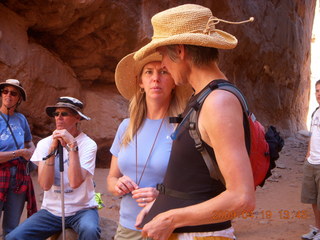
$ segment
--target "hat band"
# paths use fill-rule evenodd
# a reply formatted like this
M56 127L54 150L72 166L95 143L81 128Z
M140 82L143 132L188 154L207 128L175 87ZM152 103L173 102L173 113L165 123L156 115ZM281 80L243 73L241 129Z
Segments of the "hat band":
M203 30L203 33L206 34L210 35L211 32L215 30L215 25L216 25L221 22L228 23L228 24L232 24L236 25L237 24L241 24L249 22L253 22L255 18L251 17L249 19L242 21L235 22L217 18L218 17L211 16L213 17L210 17L207 23L205 30Z
M72 104L63 102L64 103L58 102L55 107L57 108L59 107L63 107L61 108L66 107L68 107L80 112L81 112L81 109L78 107Z
M220 31L222 31L217 29L214 26L221 22L227 23L230 24L241 24L254 21L254 19L255 18L251 17L248 19L243 21L235 22L224 20L213 16L211 17L210 17L206 25L205 29L197 29L180 33L176 33L172 35L165 35L159 36L161 35L153 36L152 39L161 39L170 37L174 35L184 34L189 33L198 33L207 35L211 35L211 32Z

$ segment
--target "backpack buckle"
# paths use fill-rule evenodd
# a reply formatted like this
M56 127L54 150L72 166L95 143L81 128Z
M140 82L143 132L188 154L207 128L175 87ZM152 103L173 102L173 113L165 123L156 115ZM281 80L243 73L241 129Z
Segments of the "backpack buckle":
M195 144L195 148L200 152L204 151L203 150L203 144L201 143L197 144Z
M158 184L157 183L156 188L159 192L159 194L165 194L165 188L164 184Z
M189 125L189 129L191 130L195 130L196 128L196 123L194 122L190 122Z

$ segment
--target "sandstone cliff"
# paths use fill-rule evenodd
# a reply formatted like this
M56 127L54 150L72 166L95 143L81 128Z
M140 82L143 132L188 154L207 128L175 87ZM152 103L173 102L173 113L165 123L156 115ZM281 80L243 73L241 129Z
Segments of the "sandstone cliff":
M28 101L21 106L20 110L27 116L36 140L49 135L53 128L52 120L45 116L44 107L55 102L58 96L69 95L82 99L86 104L85 113L94 119L91 121L82 123L82 127L99 145L98 166L107 166L110 159L109 149L118 125L123 118L127 116L127 103L118 93L114 84L114 68L121 58L149 41L152 34L150 19L157 12L180 4L193 2L209 7L217 17L233 21L242 20L254 16L255 22L243 25L218 24L220 28L235 35L239 40L239 44L235 50L221 51L219 64L230 80L242 89L247 97L251 108L265 125L275 124L286 136L304 127L308 108L310 80L310 41L316 0L270 0L266 1L246 0L202 0L194 1L178 0L174 1L136 0L53 0L5 0L0 2L0 80L16 78L22 81L28 93Z

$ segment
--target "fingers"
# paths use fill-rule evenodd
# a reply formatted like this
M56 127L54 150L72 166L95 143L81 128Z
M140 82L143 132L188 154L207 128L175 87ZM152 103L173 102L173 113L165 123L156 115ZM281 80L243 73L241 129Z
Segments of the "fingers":
M148 203L153 201L158 196L158 192L155 188L149 187L145 188L142 188L132 191L132 198L135 199L139 206L142 207L146 206Z
M154 202L152 202L148 204L147 203L146 207L143 208L137 216L136 219L135 227L138 229L141 229L140 225L142 222L142 221L147 213L151 210L150 209L152 206Z
M150 202L154 200L149 200L152 198L138 198L140 199L136 199L136 201L138 204L138 206L143 207L144 207Z
M169 211L158 214L156 217L155 217L149 222L143 226L143 228L140 234L144 237L152 238L154 240L164 240L169 238L175 228L173 224L172 213ZM145 208L144 209L148 209L148 206Z
M119 178L115 186L116 192L117 190L119 194L126 194L131 192L138 188L138 185L127 176L123 176Z
M135 226L137 229L142 229L140 226L140 225L142 222L144 218L147 213L144 208L143 211L142 209L138 215L137 214Z
M53 139L56 139L60 141L62 145L63 146L65 146L67 143L71 143L75 141L74 137L65 129L61 129L63 130L55 130L52 135Z
M24 159L29 160L30 160L30 159L32 155L32 151L27 150L29 149L24 149L24 157L23 155Z

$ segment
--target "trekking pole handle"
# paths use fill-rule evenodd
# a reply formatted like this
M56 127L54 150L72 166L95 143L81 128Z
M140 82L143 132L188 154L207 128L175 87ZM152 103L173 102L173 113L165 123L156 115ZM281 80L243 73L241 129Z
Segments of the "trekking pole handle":
M60 142L61 141L58 141L58 145L59 161L59 168L60 172L63 172L64 171L64 167L63 163L64 165L63 156L63 148Z

